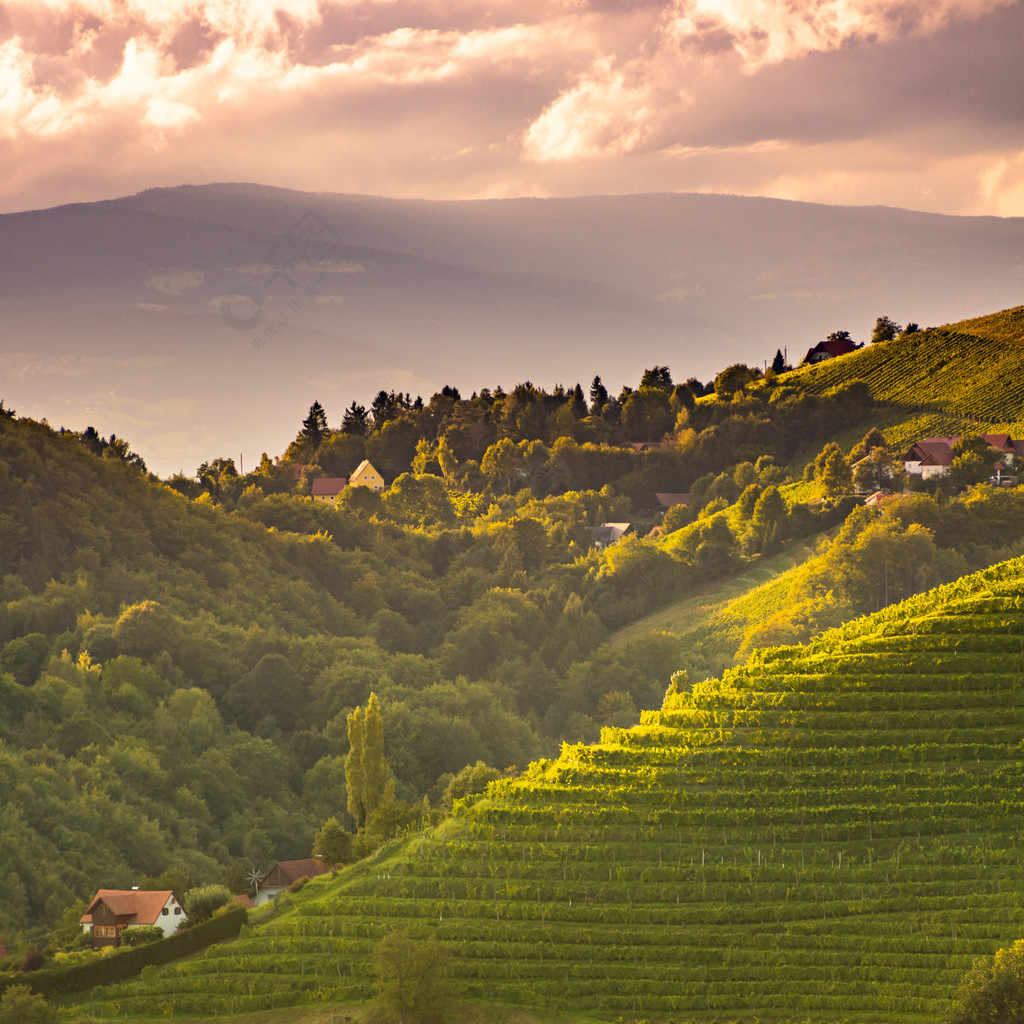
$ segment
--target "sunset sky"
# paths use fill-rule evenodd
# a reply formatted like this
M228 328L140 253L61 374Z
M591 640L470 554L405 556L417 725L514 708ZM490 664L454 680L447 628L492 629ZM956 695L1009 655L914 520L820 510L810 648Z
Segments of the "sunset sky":
M0 7L0 213L109 198L152 187L218 181L250 181L301 189L407 197L454 198L711 190L846 204L882 204L953 214L1024 215L1024 4L1002 0L691 0L643 3L620 0L293 0L82 0L18 0Z

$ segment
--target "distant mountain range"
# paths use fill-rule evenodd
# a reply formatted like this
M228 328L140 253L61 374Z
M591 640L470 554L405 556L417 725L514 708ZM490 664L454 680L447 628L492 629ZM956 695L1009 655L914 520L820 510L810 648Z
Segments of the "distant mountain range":
M949 217L884 208L848 208L733 196L681 194L435 202L295 192L245 183L154 189L124 199L0 216L0 398L19 413L124 436L157 473L192 472L204 459L241 456L249 469L264 451L281 453L315 398L335 426L352 399L367 405L381 387L428 396L448 383L464 392L531 379L540 385L583 383L599 373L611 392L636 383L645 367L668 364L675 378L709 378L733 361L761 365L783 347L793 361L832 330L845 329L864 341L878 315L929 326L1020 303L1024 276L1024 219Z

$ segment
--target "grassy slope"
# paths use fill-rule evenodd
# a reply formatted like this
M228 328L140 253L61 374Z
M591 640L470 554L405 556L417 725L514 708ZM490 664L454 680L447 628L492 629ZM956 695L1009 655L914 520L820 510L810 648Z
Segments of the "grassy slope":
M814 552L814 538L795 544L772 556L754 561L739 574L726 580L717 580L696 589L685 597L625 626L613 635L612 643L620 644L639 638L652 630L666 631L681 638L688 648L714 666L730 666L747 626L774 613L786 596L789 571L803 564Z
M99 1017L219 1010L227 1015L265 1006L354 1000L372 991L368 952L384 933L398 926L448 942L458 997L617 1016L718 1021L938 1020L971 958L1012 942L1024 927L1021 739L1024 729L1024 559L996 567L837 630L802 648L778 648L724 679L699 685L631 730L606 730L600 745L566 747L556 763L540 763L435 829L355 867L308 884L275 917L234 943L97 999L87 1008Z

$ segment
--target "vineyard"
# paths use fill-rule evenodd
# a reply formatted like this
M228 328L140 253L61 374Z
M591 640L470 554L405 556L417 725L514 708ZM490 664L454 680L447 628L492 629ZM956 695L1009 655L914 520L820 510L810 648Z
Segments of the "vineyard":
M802 389L821 393L854 379L867 382L876 401L891 413L887 439L898 447L923 437L973 432L1009 432L1017 436L1024 428L1019 415L1024 405L1024 349L1020 346L1024 333L1024 306L976 319L901 336L894 341L870 346L843 358L800 369L794 377Z
M460 998L589 1011L602 1018L690 1021L936 1021L972 960L1024 936L1024 560L1010 561L831 632L805 647L764 650L743 668L675 694L632 729L605 729L599 745L565 745L558 760L534 763L520 778L498 783L432 831L408 838L377 857L309 883L265 922L245 928L240 939L113 989L96 991L80 1009L98 1018L240 1013L260 1008L367 998L373 990L369 953L383 935L397 928L442 939L450 955L450 985Z

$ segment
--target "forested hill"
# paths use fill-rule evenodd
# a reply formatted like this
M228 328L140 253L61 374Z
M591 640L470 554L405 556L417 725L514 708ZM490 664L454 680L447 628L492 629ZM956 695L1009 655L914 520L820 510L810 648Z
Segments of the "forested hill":
M606 647L607 628L575 591L585 568L572 572L574 535L616 514L622 499L584 494L520 520L512 511L470 529L425 530L362 518L355 512L315 507L307 498L250 494L231 515L205 496L190 501L116 456L94 455L75 434L61 434L32 421L0 416L0 558L3 566L0 618L0 935L54 922L99 887L127 887L172 870L174 879L196 883L226 878L241 892L248 872L282 858L309 856L316 829L331 815L345 816L346 715L376 690L384 704L399 806L415 821L424 795L440 806L449 775L480 760L500 771L554 748L559 736L595 732L600 699L614 690L603 717L628 720L658 700L681 655L676 641L656 636L625 650Z
M55 430L0 407L0 931L10 947L65 920L77 932L76 907L98 889L158 881L170 888L221 880L240 892L249 873L281 859L308 857L320 825L334 816L353 832L358 855L447 808L469 784L556 754L561 742L596 741L602 728L627 726L660 703L673 674L684 668L691 684L722 673L738 650L797 638L1019 552L1024 529L1021 490L977 486L991 472L982 455L966 450L941 495L919 492L866 511L854 486L899 485L898 456L913 427L941 422L969 434L1024 419L1014 387L978 392L974 369L997 365L1002 381L1020 381L1021 349L991 338L1020 318L1012 311L991 319L988 337L971 325L903 334L819 367L756 375L748 367L727 367L705 395L657 365L621 396L521 386L508 394L442 392L420 405L394 393L333 429L312 414L280 456L243 475L225 458L166 484L147 474L122 438ZM704 592L800 542L837 527L796 588L751 605L742 639L720 650L664 632L640 632L626 644L609 644L611 631L680 597ZM378 695L395 796L385 815L360 821L350 814L345 775L349 714ZM319 473L347 475L364 455L380 461L389 485L381 495L351 487L336 508L310 502L308 488ZM592 531L603 523L632 523L634 533L599 551ZM690 492L690 501L661 514L654 492ZM928 369L909 392L899 382L917 366Z

